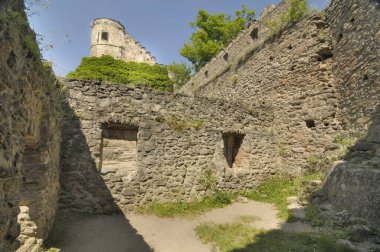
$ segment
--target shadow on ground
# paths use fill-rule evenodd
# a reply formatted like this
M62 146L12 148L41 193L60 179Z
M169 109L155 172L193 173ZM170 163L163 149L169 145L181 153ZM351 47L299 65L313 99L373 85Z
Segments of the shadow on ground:
M126 252L130 251L143 252L153 251L149 246L130 224L128 220L122 215L89 215L72 213L68 214L60 214L56 220L54 228L49 237L46 243L47 247L51 247L60 248L62 252Z
M47 248L58 248L65 252L102 252L153 251L150 247L131 225L115 202L100 173L97 169L95 161L90 151L89 144L95 145L98 143L88 143L82 131L83 124L86 123L85 118L79 118L81 115L72 111L66 97L63 97L62 106L64 110L64 117L62 130L61 167L60 181L61 187L59 202L59 207L54 225L45 244Z

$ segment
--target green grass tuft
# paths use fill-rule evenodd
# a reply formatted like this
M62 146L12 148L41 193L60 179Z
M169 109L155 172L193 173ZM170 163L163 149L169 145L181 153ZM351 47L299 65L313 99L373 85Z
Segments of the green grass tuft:
M60 252L61 250L62 249L54 248L50 248L44 252Z
M295 233L289 233L279 230L265 231L254 228L249 225L241 223L220 224L210 223L203 223L196 227L195 231L198 237L202 242L211 244L222 252L228 252L233 251L237 252L254 251L266 252L281 251L290 251L294 252L305 251L323 251L330 252L351 251L349 248L336 244L336 241L341 238L345 238L346 234L339 232L317 233L319 232Z
M286 199L291 196L299 195L303 189L302 185L302 181L309 180L320 179L322 175L320 174L312 174L310 175L306 175L292 179L284 177L274 177L266 181L262 184L254 191L243 192L243 195L248 198L253 200L275 204L279 212L278 215L281 219L287 220L291 218L290 214L287 208L287 204Z
M198 215L215 208L221 208L232 203L232 195L223 192L215 192L210 196L205 197L201 200L192 202L182 202L184 201L176 202L170 202L166 203L156 202L152 202L138 208L137 207L137 212L143 214L153 214L162 217L190 216Z
M209 223L203 223L196 227L195 231L200 240L204 243L210 243L214 245L212 246L218 247L221 252L233 251L233 250L246 247L251 243L255 241L255 237L262 232L242 223L219 224Z

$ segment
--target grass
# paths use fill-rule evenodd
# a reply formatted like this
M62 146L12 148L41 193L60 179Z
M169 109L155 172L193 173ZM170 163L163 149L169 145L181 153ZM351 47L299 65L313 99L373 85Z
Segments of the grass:
M243 195L248 198L254 200L269 203L275 204L279 212L278 215L281 219L288 220L292 217L289 212L287 208L287 204L286 199L291 196L296 196L300 194L303 188L302 181L308 180L321 179L322 174L309 174L311 175L306 175L292 179L284 177L274 177L266 181L257 189L253 191L244 192Z
M233 195L226 193L217 191L210 196L208 196L200 200L192 202L182 202L184 201L163 203L159 202L152 202L138 208L136 211L141 214L152 214L156 215L160 217L166 217L189 216L195 216L215 208L221 208L232 203Z
M210 243L222 252L226 252L233 251L237 252L250 251L270 252L277 251L292 251L296 252L303 251L343 251L351 251L347 248L336 244L336 241L341 238L345 238L346 234L338 231L322 233L315 232L297 233L288 233L280 230L268 231L257 229L247 224L240 222L225 224L203 223L196 227L195 231L199 239L204 243Z
M203 223L196 227L195 231L199 239L204 243L211 243L221 251L223 252L228 251L232 251L238 248L243 248L247 246L251 243L255 241L255 237L263 231L261 231L253 228L248 225L241 223L221 224L207 223Z
M334 139L334 143L336 143L346 147L350 147L351 146L360 139L360 138L361 137L356 134L346 134L342 135L337 135Z
M154 120L161 123L165 123L170 127L176 131L180 132L186 129L190 129L192 128L197 130L201 129L204 123L202 120L195 119L195 120L190 121L186 121L177 117L178 116L171 115L169 115L164 117L162 116L157 116Z
M49 249L44 252L60 252L61 250L57 248L49 248Z
M326 220L321 219L321 218L319 215L320 212L318 207L314 205L309 205L306 209L305 216L306 214L306 220L314 227L318 226L322 226L322 225L326 224Z
M200 200L192 202L183 202L185 201L163 203L155 201L139 207L136 212L143 214L153 214L162 217L190 216L194 216L216 208L221 208L232 203L232 200L239 194L248 198L249 199L269 203L274 203L279 212L278 215L281 219L292 221L292 217L287 207L286 199L291 196L299 196L303 189L302 181L309 180L316 180L322 178L322 174L318 173L315 174L309 174L295 178L279 177L274 177L266 181L255 190L238 193L229 193L218 191ZM207 175L203 177L208 178Z

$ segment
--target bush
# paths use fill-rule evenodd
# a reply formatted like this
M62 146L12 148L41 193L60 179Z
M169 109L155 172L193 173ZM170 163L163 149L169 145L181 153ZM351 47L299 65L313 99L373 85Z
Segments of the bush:
M70 72L67 76L67 78L80 79L101 80L105 80L117 83L135 85L146 85L153 89L163 91L173 91L173 83L169 78L167 69L165 66L157 65L150 65L146 63L126 62L115 59L110 56L103 56L101 57L84 57L81 63L74 72Z

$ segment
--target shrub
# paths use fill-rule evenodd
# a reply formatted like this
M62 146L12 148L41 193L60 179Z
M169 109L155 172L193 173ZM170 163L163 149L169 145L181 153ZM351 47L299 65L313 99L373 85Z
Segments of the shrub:
M217 179L212 170L213 169L207 168L202 171L202 172L200 181L203 186L204 187L206 191L212 190L215 186L217 182Z
M105 80L117 83L136 85L146 85L153 89L163 91L173 91L173 83L169 78L167 69L165 66L157 65L150 65L146 63L126 62L114 58L110 56L103 56L101 57L84 57L81 63L74 72L70 72L67 76L67 78L80 79L101 80Z

